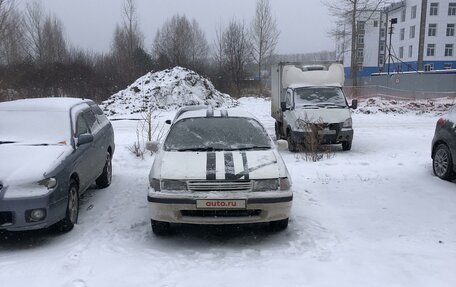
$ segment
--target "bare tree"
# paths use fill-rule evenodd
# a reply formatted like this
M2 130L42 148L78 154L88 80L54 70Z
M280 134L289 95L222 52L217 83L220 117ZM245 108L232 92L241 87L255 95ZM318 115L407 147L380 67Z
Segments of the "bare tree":
M223 47L223 55L225 62L225 66L230 75L231 81L235 86L237 95L240 95L241 91L241 81L245 78L246 70L246 66L251 59L251 45L247 28L244 23L233 19L223 33L222 39L221 39Z
M260 81L260 94L262 90L261 77L261 71L263 67L265 58L271 57L277 45L280 33L277 28L276 19L272 17L270 4L269 0L257 0L256 7L255 17L251 25L252 48L253 58L258 67L258 77Z
M185 15L174 15L173 17L165 22L161 29L157 31L154 41L153 50L156 57L162 67L177 66L184 66L193 69L200 70L204 67L204 62L207 57L209 49L206 38L203 31L200 28L195 19L191 23Z
M35 60L40 65L57 62L64 62L68 56L68 49L66 40L64 36L64 30L62 22L54 16L49 14L50 15L45 16L44 9L41 2L35 2L31 3L27 3L25 15L25 31L27 36L28 48L28 52L31 58Z
M350 36L351 47L350 45L351 60L350 67L353 86L358 86L358 75L360 60L357 51L358 36L364 31L364 23L370 20L375 13L379 10L380 5L386 2L385 0L328 0L323 2L328 8L331 14L339 19L338 23L344 22L348 24L351 28L349 32L344 31L344 36Z
M13 4L14 1L5 2L5 0L0 0L0 64L3 63L7 65L17 63L23 60L25 56L25 39L23 31L22 17Z

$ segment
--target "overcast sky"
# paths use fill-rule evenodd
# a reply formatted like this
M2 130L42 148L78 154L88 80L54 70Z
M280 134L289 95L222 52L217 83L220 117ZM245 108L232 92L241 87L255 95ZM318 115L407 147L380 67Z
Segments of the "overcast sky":
M190 19L196 19L200 26L204 31L209 43L213 44L215 36L215 27L220 24L224 25L234 18L245 21L248 25L253 18L256 0L136 0L141 29L145 37L146 50L150 50L155 33L165 21L177 13L184 14ZM64 24L67 37L74 46L99 52L105 52L109 51L116 23L121 23L121 7L124 0L37 0L43 2L46 9L56 15ZM282 53L300 53L315 52L323 50L333 50L335 46L333 40L328 37L328 32L332 26L331 19L328 15L326 7L318 0L271 0L272 11L277 20L278 27L281 32L277 52ZM22 0L22 4L26 2L31 2L35 0Z

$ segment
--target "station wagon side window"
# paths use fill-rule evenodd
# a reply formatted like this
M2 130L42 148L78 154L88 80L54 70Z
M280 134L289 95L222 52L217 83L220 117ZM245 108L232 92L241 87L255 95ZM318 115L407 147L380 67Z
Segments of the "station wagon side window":
M76 130L75 137L79 137L82 134L90 133L90 131L86 122L84 118L82 113L77 116L76 125Z
M90 130L90 131L95 132L99 129L99 125L97 120L95 116L91 110L87 110L85 111L84 111L83 115Z

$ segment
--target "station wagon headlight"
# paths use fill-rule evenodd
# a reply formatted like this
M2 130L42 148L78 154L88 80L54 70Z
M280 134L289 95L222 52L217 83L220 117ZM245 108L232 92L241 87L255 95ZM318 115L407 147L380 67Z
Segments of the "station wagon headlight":
M52 177L39 181L38 184L39 184L46 187L47 189L51 189L57 186L57 179Z
M265 179L263 180L257 180L253 181L253 191L270 191L277 190L278 188L279 183L277 179Z
M352 126L352 119L350 118L346 120L345 120L343 124L343 127L346 128L351 128Z
M161 185L161 189L164 190L187 190L187 184L185 181L175 180L162 180Z

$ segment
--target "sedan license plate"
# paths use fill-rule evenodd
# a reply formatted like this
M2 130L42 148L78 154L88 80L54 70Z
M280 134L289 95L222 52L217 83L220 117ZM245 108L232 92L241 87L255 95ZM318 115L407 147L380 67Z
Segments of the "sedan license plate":
M196 208L199 209L245 209L246 207L246 200L220 200L208 199L206 200L197 200L196 203Z

